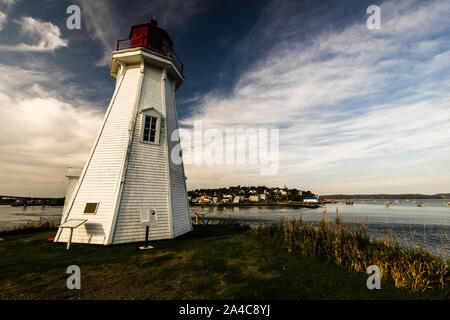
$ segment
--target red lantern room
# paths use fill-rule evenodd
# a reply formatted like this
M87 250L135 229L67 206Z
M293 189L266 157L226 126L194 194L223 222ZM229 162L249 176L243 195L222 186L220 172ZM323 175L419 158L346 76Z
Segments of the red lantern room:
M122 40L118 40L116 46L116 51L119 50L141 47L165 56L173 60L182 73L183 71L183 65L175 53L173 47L173 42L167 32L163 29L158 27L158 24L155 16L150 22L132 25L130 33L129 39Z

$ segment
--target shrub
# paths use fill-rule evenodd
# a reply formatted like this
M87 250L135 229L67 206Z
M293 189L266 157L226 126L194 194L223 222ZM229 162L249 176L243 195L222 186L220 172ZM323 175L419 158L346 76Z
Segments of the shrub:
M54 222L48 221L40 221L38 222L21 224L16 227L12 229L0 232L0 235L4 236L7 235L26 234L35 232L46 231L55 230L56 232L57 227L59 224Z

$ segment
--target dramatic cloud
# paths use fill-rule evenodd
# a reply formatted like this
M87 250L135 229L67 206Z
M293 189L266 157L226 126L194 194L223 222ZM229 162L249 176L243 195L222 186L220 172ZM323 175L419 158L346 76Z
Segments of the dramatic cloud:
M65 101L54 91L46 88L50 80L47 73L0 64L0 73L5 76L0 84L0 155L1 178L0 183L0 194L17 194L43 196L62 196L64 191L64 173L67 166L82 166L86 159L104 114L104 110L99 110L86 102L75 99L71 101ZM58 70L53 70L60 80ZM65 90L62 86L58 90Z
M219 165L186 165L188 188L234 185L288 185L323 193L421 192L426 193L447 192L450 188L450 133L448 129L450 118L450 21L450 3L445 1L404 1L381 2L382 30L367 30L365 22L367 15L363 7L359 17L345 5L327 4L309 6L309 2L275 1L268 4L255 24L226 48L234 52L225 58L223 70L210 71L228 73L226 62L241 66L230 91L223 91L219 85L207 94L199 94L200 90L184 96L183 105L193 105L188 116L180 114L180 124L191 131L195 120L202 120L204 129L278 128L280 135L280 165L278 175L262 177L260 169L265 166L247 164ZM135 1L131 11L129 1L77 1L82 10L82 31L68 33L74 50L56 50L68 46L58 27L64 28L64 21L59 18L46 22L36 18L11 16L13 1L0 0L0 10L4 13L3 21L19 23L22 34L18 44L2 44L0 95L0 194L51 196L64 195L64 171L67 166L82 166L86 160L105 112L92 101L103 101L109 98L114 83L105 79L105 73L96 73L88 65L95 62L99 65L106 65L117 38L128 38L130 22L142 22L157 14L161 25L176 29L182 34L184 26L208 5L208 1ZM194 74L188 81L208 82L212 79L196 79ZM94 42L84 38L84 27ZM0 35L13 40L3 29ZM201 51L206 57L212 54Z
M309 187L320 192L380 192L380 186L385 186L383 192L439 192L450 189L450 171L443 165L443 155L450 155L450 133L446 124L450 121L450 57L448 32L450 24L447 18L450 13L450 3L439 1L421 2L403 1L392 1L382 3L382 30L367 30L364 19L339 31L322 31L307 41L295 32L299 17L290 17L289 6L270 7L270 14L262 17L263 23L255 26L256 32L247 37L243 44L249 47L254 43L274 43L272 30L276 27L277 45L273 48L249 70L240 76L230 94L222 95L211 93L203 97L190 117L182 120L183 125L189 127L196 120L202 120L204 128L217 128L223 130L230 127L257 127L280 128L280 171L277 177L271 178L255 174L248 176L248 168L235 166L187 166L188 183L192 187L202 186L205 177L220 184L275 184L282 181L293 186ZM430 187L423 176L426 172L434 177L441 177L442 182Z
M14 45L0 45L0 51L53 51L62 47L67 47L68 43L67 41L61 38L61 33L59 28L50 22L46 22L30 17L23 17L20 19L14 21L21 26L22 35L30 40L33 44L22 43Z

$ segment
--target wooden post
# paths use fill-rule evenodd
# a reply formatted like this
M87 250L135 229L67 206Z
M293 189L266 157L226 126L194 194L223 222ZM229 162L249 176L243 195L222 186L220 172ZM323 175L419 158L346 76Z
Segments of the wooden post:
M198 225L198 218L199 216L197 212L193 211L192 212L195 216L195 224Z
M69 234L69 238L67 243L66 250L69 250L72 238L73 232L73 228L68 228L70 229Z

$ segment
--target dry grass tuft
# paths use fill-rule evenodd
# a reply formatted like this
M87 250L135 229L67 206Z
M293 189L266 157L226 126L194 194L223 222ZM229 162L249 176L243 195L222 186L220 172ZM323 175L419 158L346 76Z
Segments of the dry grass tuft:
M390 240L387 234L374 241L371 240L367 232L367 223L357 227L344 225L342 219L337 215L333 222L326 222L325 213L319 225L309 225L302 221L302 217L291 221L283 220L279 223L266 226L261 225L251 231L258 236L286 246L289 253L299 253L307 256L311 256L323 261L337 265L344 269L360 272L365 272L370 265L379 265L382 279L392 278L396 287L408 289L414 292L424 292L428 290L448 290L450 279L449 267L441 257L435 256L421 248L406 248L399 245L398 239Z

